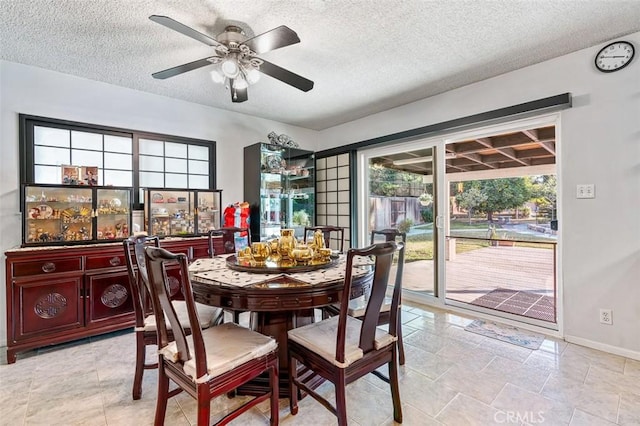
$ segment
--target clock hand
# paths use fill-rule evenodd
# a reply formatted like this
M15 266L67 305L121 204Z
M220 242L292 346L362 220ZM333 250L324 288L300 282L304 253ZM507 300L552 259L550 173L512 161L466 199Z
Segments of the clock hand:
M619 55L621 56L602 56L602 58L622 58L626 57L623 55Z

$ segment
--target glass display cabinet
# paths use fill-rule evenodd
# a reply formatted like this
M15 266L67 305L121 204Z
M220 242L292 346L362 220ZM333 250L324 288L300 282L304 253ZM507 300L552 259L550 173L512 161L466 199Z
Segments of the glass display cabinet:
M148 234L160 236L172 236L205 235L209 230L220 228L221 214L220 208L221 202L221 190L198 190L151 188L146 188L144 192L145 216L145 227Z
M263 241L281 236L279 231L284 228L294 229L296 238L303 238L304 227L313 225L315 218L315 187L314 152L293 148L288 148L277 145L259 143L244 148L244 198L250 205L251 210L250 217L251 237L252 241Z
M122 240L128 237L131 229L131 211L132 193L130 188L73 186L64 185L23 185L23 246L82 243L102 241Z

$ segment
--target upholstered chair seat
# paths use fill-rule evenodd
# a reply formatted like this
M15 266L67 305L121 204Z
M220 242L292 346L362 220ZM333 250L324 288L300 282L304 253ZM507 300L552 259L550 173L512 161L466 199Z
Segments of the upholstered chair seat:
M334 316L328 319L288 331L288 339L294 341L321 356L335 365L339 367L347 367L364 356L363 350L359 346L362 321L351 316L347 317L346 330L345 355L345 360L343 364L336 360L336 344L339 316ZM378 328L376 331L374 343L376 351L395 342L396 338L383 330Z
M261 357L277 349L277 343L274 339L233 323L226 323L202 331L202 336L204 343L206 355L207 373L213 378L227 372L252 359ZM160 351L167 360L175 363L178 359L178 351L175 341ZM194 380L198 379L196 375L195 359L191 358L183 364L184 372ZM189 335L187 342L191 353L195 353L193 337Z

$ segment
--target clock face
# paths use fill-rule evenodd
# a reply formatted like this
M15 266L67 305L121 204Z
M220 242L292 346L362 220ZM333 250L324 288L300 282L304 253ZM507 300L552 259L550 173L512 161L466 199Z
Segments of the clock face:
M595 64L598 70L605 72L613 72L621 69L630 63L635 53L633 45L629 42L623 41L617 41L606 46L599 51L595 59Z

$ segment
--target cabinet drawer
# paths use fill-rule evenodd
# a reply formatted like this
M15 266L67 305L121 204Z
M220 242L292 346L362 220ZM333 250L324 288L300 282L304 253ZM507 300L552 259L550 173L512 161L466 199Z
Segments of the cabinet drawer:
M106 273L94 275L87 275L86 287L87 307L87 325L94 326L102 322L107 321L113 322L117 318L128 320L133 319L133 305L128 273L126 272L117 272L115 273Z
M39 275L77 271L82 271L82 258L80 256L73 258L66 258L50 260L37 260L13 263L13 277L21 277L35 275Z
M126 262L123 250L123 254L115 254L115 253L104 255L86 256L86 269L89 270L118 267L126 267Z

